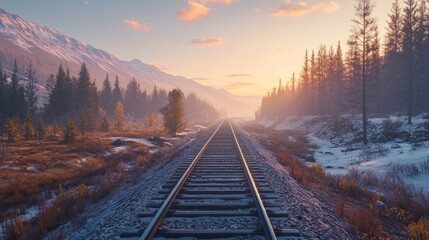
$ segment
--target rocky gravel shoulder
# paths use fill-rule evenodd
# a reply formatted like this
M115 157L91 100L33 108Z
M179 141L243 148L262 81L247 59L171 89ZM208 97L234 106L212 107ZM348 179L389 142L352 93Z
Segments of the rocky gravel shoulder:
M275 191L285 208L289 214L289 219L280 225L298 229L303 237L310 239L357 239L357 238L346 221L338 216L330 205L324 202L313 192L299 185L289 174L286 168L277 162L275 155L242 129L239 129L239 137L251 155L253 155L260 168L264 173L271 186ZM277 226L276 219L272 223Z

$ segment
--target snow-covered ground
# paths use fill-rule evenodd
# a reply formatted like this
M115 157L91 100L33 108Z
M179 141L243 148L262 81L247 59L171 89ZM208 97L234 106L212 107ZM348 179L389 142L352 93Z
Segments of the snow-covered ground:
M421 169L424 164L429 164L429 132L423 125L429 121L427 115L419 115L413 119L413 125L407 125L405 116L396 116L369 118L369 136L370 142L368 147L364 147L359 141L355 141L360 132L361 126L360 116L347 116L340 118L343 120L312 117L292 117L284 119L270 120L264 120L260 121L261 125L272 128L276 130L297 130L307 134L311 142L316 144L319 148L314 150L314 156L318 164L324 167L326 172L332 174L345 174L352 168L359 170L360 172L371 171L381 175L397 167L415 166L419 170L419 174L412 176L414 174L402 174L403 179L406 183L411 184L418 190L422 189L424 192L429 193L429 172ZM396 138L386 139L384 130L388 121L397 125L396 130L400 136Z

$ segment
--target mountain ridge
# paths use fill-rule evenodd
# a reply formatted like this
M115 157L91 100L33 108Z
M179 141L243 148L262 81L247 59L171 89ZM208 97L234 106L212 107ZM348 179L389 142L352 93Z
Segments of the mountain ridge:
M42 82L55 72L60 64L69 69L72 75L76 75L82 62L86 63L90 71L91 77L96 79L97 86L101 86L102 81L108 73L112 79L115 75L119 76L123 88L130 79L135 78L140 84L142 89L149 91L155 86L168 90L179 87L187 94L193 92L219 109L223 109L231 116L252 116L260 101L260 97L250 96L246 97L235 95L223 89L218 89L200 84L186 77L169 74L152 65L144 63L137 58L130 61L121 60L115 56L103 50L98 49L71 37L65 35L54 29L26 20L15 14L11 14L0 8L0 62L7 66L11 66L16 58L22 70L31 61L37 70Z

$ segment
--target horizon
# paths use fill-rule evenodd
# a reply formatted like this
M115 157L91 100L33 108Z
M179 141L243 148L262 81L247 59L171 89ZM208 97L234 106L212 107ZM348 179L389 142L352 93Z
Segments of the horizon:
M339 40L344 52L347 48L346 41L350 32L351 21L354 9L354 2L334 1L273 1L262 3L251 1L224 0L178 1L168 4L162 2L148 3L132 3L122 6L111 1L82 1L66 3L49 0L42 4L20 4L20 1L6 1L2 7L5 11L18 15L24 19L47 26L71 37L112 54L122 60L137 59L145 63L150 64L169 74L186 77L204 85L226 90L239 96L262 96L278 84L280 78L285 84L294 72L299 75L306 50L316 49L321 45L336 46ZM381 38L384 39L385 25L388 11L393 1L382 2L378 1L375 11ZM316 29L310 33L307 28ZM295 33L290 37L289 32Z

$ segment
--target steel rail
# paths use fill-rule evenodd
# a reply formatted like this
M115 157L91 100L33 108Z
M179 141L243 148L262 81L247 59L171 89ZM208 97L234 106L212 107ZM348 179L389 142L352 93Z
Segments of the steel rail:
M219 130L225 121L223 120L208 140L189 166L184 174L177 183L164 202L148 226L145 230L139 240L145 240L152 239L156 233L163 220L174 201L182 188L185 184L190 175L212 140Z
M230 120L228 118L228 121L234 137L235 143L239 152L240 158L245 169L247 179L251 188L251 189L253 196L256 200L256 205L259 217L260 217L265 235L266 239L270 239L272 240L277 239L274 230L270 221L264 205L251 172L248 165L241 148Z

